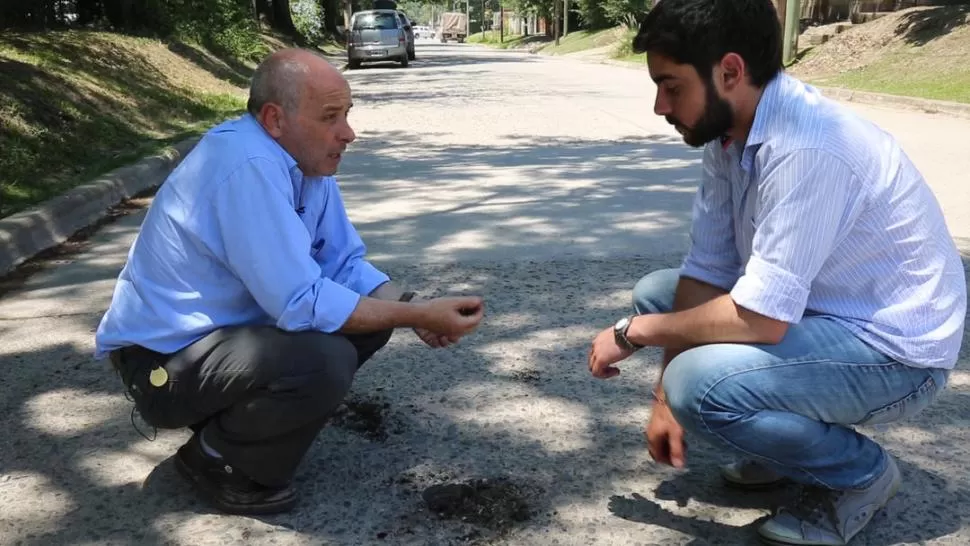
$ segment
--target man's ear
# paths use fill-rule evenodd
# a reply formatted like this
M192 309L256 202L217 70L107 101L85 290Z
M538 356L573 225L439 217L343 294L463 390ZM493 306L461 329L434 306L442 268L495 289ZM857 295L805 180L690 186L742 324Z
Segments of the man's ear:
M720 86L724 92L729 92L746 83L746 64L742 57L736 53L727 53L721 60L719 64L720 70L717 70L715 75L720 81Z
M263 104L259 112L258 119L261 124L265 129L273 138L277 139L282 136L282 126L284 122L282 118L283 112L279 105L267 102Z

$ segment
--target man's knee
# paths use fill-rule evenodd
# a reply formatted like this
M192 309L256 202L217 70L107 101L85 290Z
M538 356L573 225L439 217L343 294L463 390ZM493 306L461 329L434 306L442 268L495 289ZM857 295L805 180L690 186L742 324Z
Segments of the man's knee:
M663 375L662 385L667 403L678 422L687 429L709 428L718 424L722 418L730 419L737 414L737 409L730 404L730 397L725 401L719 390L727 385L723 380L725 376L725 362L718 360L717 350L712 346L703 346L683 352L671 361Z
M674 295L679 278L679 269L662 269L650 273L641 278L633 288L633 306L638 314L657 313L669 312L672 308Z
M299 374L303 379L303 384L300 390L308 395L323 399L342 399L350 389L358 366L358 351L354 344L344 336L318 333L312 333L295 351L294 357L303 361Z
M358 363L358 367L361 366L388 343L394 332L394 329L387 329L372 333L355 336L350 339L357 351Z

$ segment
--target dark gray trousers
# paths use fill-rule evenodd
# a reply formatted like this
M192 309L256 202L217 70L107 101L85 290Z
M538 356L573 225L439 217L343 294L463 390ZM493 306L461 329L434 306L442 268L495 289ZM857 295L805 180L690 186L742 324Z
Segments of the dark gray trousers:
M207 444L221 453L226 462L256 481L268 486L279 486L289 482L306 452L329 417L345 397L360 366L389 341L393 330L346 336L312 332L288 332L272 327L239 327L219 329L180 351L169 355L134 346L113 351L111 359L144 420L157 428L190 428L203 432ZM162 387L153 387L148 379L152 369L163 365L168 375L168 382Z

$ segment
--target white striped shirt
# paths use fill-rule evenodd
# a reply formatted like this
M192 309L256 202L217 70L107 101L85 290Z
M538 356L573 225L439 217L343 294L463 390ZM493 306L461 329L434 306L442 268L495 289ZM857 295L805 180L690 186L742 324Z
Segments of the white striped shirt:
M746 144L711 142L705 149L702 181L694 203L690 248L680 273L726 289L739 306L781 321L796 323L806 314L829 315L880 352L907 365L922 367L954 368L962 340L967 303L967 289L961 259L934 194L893 137L840 104L825 98L815 89L783 73L765 87Z

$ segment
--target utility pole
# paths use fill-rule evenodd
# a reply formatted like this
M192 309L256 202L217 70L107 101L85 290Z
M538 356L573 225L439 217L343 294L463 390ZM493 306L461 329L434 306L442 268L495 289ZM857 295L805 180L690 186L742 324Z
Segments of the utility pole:
M783 63L787 66L793 61L797 53L797 45L799 26L800 12L800 0L778 0L780 5L786 4L784 11L784 33L783 56Z
M485 25L485 0L481 0L481 5L482 21L481 26L482 42L486 41L485 40L485 34L486 30Z
M569 32L569 0L563 0L564 2L563 30L563 38L567 36Z
M466 38L470 36L470 24L471 20L470 11L470 0L465 0L466 10L465 8L466 14L466 30L465 34Z
M554 3L554 25L555 45L558 46L560 45L560 13L562 5L560 1L556 0Z
M499 21L500 31L500 43L504 43L504 4L500 1L500 17Z

